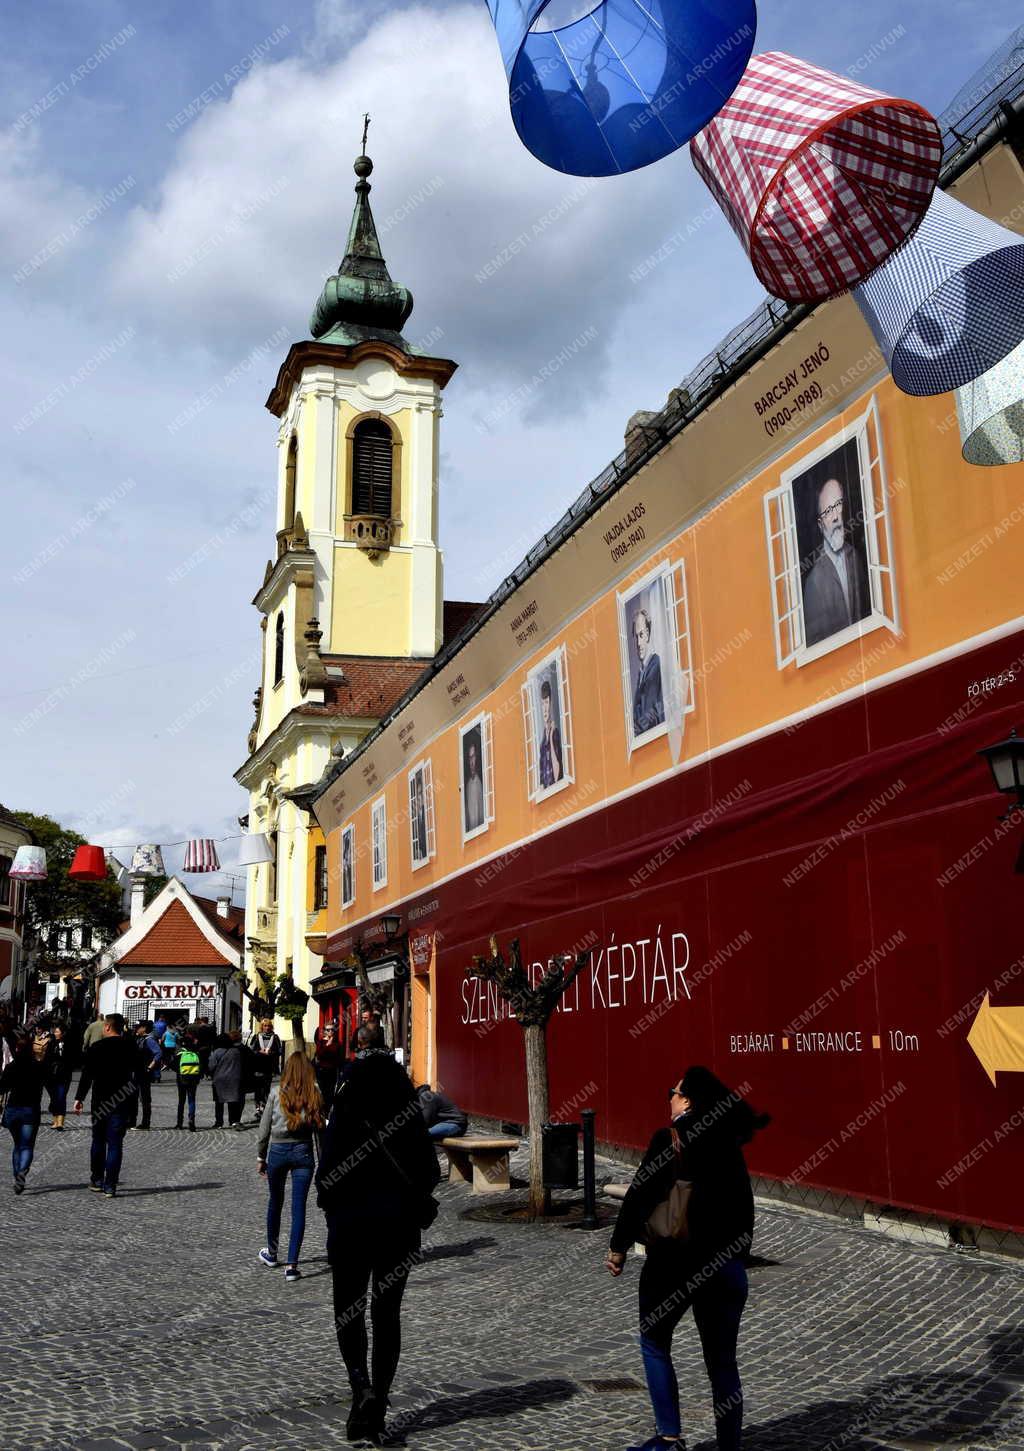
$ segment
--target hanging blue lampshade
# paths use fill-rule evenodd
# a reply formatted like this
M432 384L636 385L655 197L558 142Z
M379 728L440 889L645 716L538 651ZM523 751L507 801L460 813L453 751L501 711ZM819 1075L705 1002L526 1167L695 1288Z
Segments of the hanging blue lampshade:
M886 359L898 388L913 396L930 396L953 390L983 375L1024 340L1024 239L938 190L914 235L863 282L851 290Z
M573 175L602 176L631 171L654 162L687 143L714 116L733 91L745 69L756 36L755 0L597 0L487 0L509 81L511 110L516 130L527 148L547 166Z

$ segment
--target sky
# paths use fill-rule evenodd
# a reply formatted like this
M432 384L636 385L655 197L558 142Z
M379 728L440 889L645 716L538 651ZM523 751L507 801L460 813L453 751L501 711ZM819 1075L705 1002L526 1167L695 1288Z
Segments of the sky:
M290 343L306 338L311 307L344 251L363 113L369 111L374 213L390 272L417 300L404 335L460 365L444 396L440 491L446 598L483 600L619 449L631 413L663 406L669 391L762 297L744 253L694 172L685 149L639 172L594 182L547 170L518 141L509 116L507 84L485 1L238 0L39 0L8 27L0 60L0 324L3 340L0 431L8 461L3 510L0 802L49 815L109 847L233 834L248 802L232 775L244 759L258 673L259 615L251 604L274 546L276 423L263 404ZM782 0L760 6L756 50L781 49L939 111L1020 20L1019 0L924 0L823 7ZM206 893L232 879L191 878ZM226 842L220 858L230 868L238 843ZM181 848L169 848L167 869L180 867Z

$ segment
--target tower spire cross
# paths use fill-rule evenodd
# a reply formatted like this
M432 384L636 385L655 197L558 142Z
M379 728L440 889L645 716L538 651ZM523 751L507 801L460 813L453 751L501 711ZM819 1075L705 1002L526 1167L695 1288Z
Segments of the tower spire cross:
M366 150L367 138L370 121L370 117L368 113L364 113L364 123L362 137L362 152L365 156Z

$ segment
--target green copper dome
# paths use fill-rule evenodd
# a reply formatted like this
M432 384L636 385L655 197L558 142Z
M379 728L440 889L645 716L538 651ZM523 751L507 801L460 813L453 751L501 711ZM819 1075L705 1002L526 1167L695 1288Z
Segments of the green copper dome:
M309 323L312 336L324 342L351 345L370 339L383 339L407 351L412 351L401 335L401 329L412 311L413 301L411 291L393 282L383 258L369 202L370 185L367 179L372 171L372 161L364 153L354 162L356 200L344 258L336 273L327 278Z

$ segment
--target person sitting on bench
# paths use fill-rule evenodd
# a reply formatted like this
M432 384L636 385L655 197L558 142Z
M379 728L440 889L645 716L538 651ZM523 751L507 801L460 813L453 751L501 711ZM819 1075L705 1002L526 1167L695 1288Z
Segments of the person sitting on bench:
M455 1138L465 1135L468 1125L468 1116L440 1091L431 1089L429 1085L423 1084L417 1090L421 1110L431 1139Z

